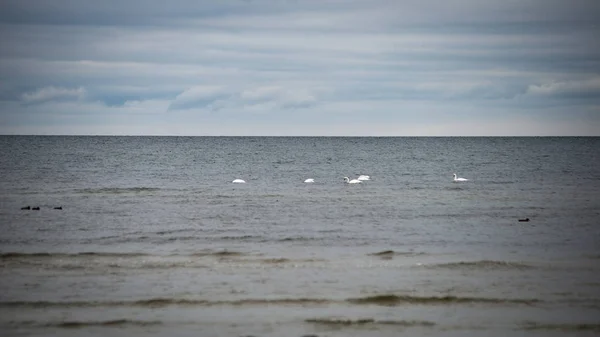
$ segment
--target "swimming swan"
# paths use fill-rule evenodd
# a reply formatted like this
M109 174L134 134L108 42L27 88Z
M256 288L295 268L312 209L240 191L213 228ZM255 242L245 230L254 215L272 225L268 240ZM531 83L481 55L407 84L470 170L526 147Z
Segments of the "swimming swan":
M363 181L370 180L370 176L366 175L360 175L357 179L361 181Z
M233 183L246 183L244 180L240 179L236 179L231 182Z
M314 183L315 182L314 179L310 178L308 179L307 179L303 182L306 183Z
M457 174L455 173L453 174L454 178L454 182L461 182L468 181L468 179L458 177L457 179Z
M348 177L344 177L344 181L347 183L352 184L360 183L363 181L356 179L352 179L351 181Z

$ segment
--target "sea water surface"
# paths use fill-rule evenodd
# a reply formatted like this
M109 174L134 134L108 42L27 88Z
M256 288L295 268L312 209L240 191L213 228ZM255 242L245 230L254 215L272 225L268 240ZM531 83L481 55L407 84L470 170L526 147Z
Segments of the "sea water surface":
M592 336L600 334L600 138L551 137L491 138L212 137L0 136L0 330L3 336L566 336ZM343 177L355 178L364 173L372 179L356 185L345 184ZM452 174L470 179L464 183L453 183ZM235 178L245 179L246 184L231 184ZM303 183L306 178L315 178L315 184Z

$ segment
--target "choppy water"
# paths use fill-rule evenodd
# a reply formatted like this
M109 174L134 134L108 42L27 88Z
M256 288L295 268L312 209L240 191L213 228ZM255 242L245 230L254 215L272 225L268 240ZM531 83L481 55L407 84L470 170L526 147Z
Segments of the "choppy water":
M5 335L34 336L420 336L591 336L600 334L600 150L600 138L318 138L220 137L80 137L0 136L0 328ZM368 174L373 179L353 186L344 183L342 178ZM453 172L471 181L452 183ZM247 180L247 184L231 184L236 177ZM305 178L315 178L315 184L303 184ZM40 210L20 210L27 205Z

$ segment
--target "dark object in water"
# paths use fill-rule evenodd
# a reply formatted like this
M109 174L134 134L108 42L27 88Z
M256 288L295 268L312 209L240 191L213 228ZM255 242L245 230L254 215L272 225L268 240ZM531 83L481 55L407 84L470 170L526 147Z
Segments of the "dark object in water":
M32 208L29 206L25 206L27 207L22 207L21 210L29 210Z
M520 219L517 221L522 222L528 222L531 220L528 218L524 218L526 219Z
M32 210L40 210L40 207L34 207L32 208L30 209Z
M52 209L58 210L62 210L62 206L58 206L60 207L55 207Z

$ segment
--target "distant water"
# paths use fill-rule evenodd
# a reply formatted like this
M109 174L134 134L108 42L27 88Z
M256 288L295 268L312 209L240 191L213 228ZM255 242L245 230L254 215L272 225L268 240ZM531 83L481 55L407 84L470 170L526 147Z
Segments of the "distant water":
M0 136L0 328L4 336L523 336L596 336L600 331L600 138L386 138L222 137L92 137ZM344 184L343 176L354 178L363 173L372 179L357 185ZM471 179L465 183L453 183L452 174ZM237 178L245 179L247 184L231 184ZM315 178L315 184L302 183L306 178ZM28 205L40 210L20 210Z

